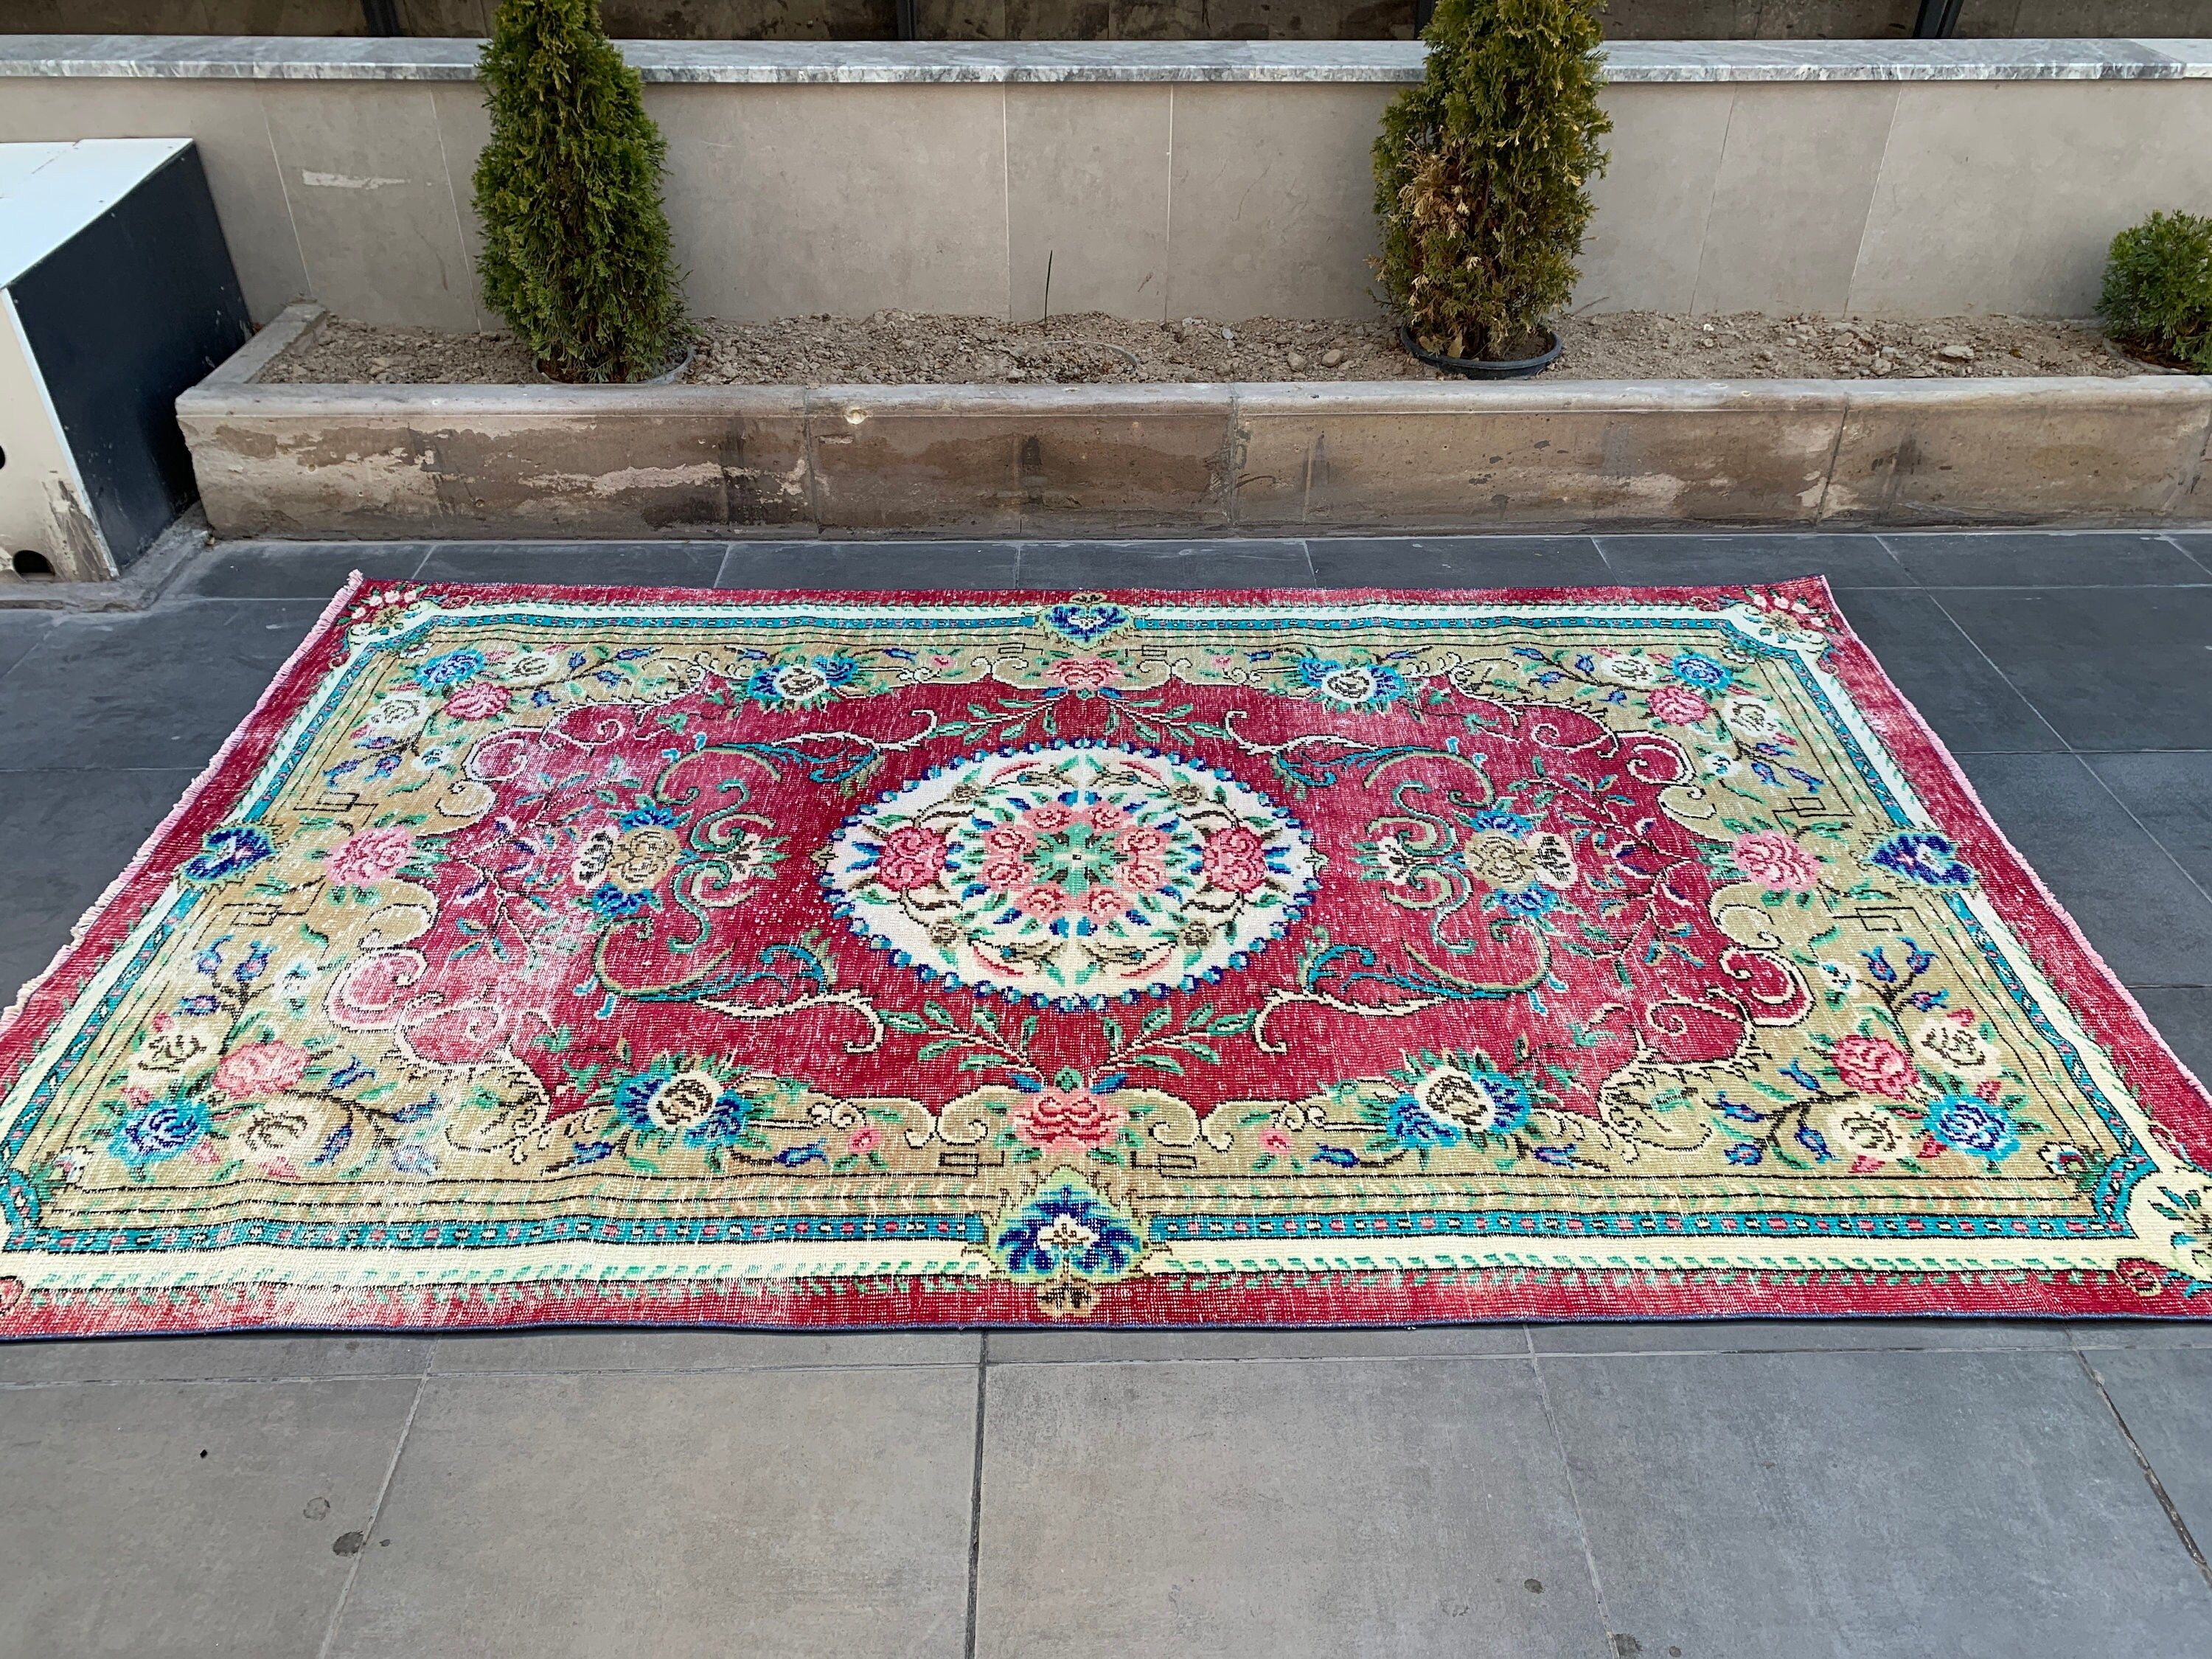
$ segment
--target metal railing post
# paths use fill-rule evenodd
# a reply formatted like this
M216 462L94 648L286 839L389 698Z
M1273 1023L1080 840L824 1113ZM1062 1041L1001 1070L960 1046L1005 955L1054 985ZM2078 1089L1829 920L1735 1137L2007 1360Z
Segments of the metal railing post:
M1963 0L1921 0L1913 31L1913 39L1947 39L1954 37Z

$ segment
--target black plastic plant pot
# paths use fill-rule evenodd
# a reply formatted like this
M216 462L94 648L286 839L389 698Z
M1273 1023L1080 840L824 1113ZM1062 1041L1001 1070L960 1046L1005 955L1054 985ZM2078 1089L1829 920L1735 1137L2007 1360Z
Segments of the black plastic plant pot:
M1398 331L1401 343L1407 352L1423 362L1443 372L1475 380L1499 380L1526 377L1537 374L1558 360L1564 348L1557 332L1547 331L1549 343L1545 350L1532 357L1516 360L1488 360L1466 359L1428 351L1419 344L1407 325L1400 324Z
M592 385L630 386L655 386L676 383L690 368L696 357L698 343L695 340L686 345L679 356L676 358L669 368L658 375L637 381L617 382L565 381L547 371L542 362L537 366L542 380L559 384L585 386Z

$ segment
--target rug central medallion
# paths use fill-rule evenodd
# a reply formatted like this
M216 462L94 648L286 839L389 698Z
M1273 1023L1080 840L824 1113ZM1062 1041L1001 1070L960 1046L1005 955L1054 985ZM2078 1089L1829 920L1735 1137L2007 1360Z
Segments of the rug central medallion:
M1287 811L1231 775L1170 754L1079 740L976 754L937 768L854 816L832 839L823 875L836 911L858 933L933 981L1066 1009L1190 989L1243 966L1296 919L1316 884L1320 862L1309 836Z
M1147 1322L1334 1322L1584 1312L2195 1311L2212 1303L2212 1112L1812 582L1771 587L1486 594L759 596L366 585L347 597L0 1036L0 1334L293 1323L426 1325L593 1319L848 1325L1079 1317Z

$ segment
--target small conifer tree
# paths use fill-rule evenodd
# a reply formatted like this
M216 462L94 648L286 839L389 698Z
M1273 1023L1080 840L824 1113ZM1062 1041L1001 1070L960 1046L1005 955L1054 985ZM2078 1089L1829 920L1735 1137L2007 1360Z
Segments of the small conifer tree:
M2199 374L2212 374L2212 219L2186 213L2154 211L2143 222L2117 234L2111 246L2099 309L2109 333L2124 345Z
M596 0L501 0L480 65L491 118L491 136L475 171L475 202L484 236L477 269L484 296L552 376L569 381L638 380L662 374L681 349L686 321L660 191L665 140L643 108L641 81L605 37Z
M1595 0L1438 0L1430 27L1425 80L1392 101L1374 151L1382 252L1375 264L1390 301L1425 349L1463 358L1500 360L1534 356L1543 346L1545 321L1569 301L1591 205L1586 186L1607 162L1599 141L1612 125L1598 105L1601 33Z

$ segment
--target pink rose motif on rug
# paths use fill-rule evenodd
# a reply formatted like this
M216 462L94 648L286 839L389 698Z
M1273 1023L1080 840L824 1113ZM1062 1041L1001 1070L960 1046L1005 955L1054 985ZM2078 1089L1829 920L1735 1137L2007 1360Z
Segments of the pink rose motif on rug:
M1770 587L1450 594L780 595L358 585L0 1033L0 1334L301 1324L422 1327L586 1320L848 1326L975 1322L1320 1322L1634 1313L2197 1313L2212 1273L2206 1100L2012 851L1814 581Z

